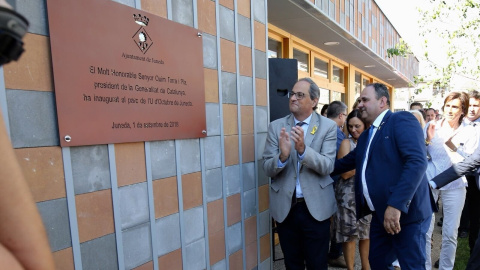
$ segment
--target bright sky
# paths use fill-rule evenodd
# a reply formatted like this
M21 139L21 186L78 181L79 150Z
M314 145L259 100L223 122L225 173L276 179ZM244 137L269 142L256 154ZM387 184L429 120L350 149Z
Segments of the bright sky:
M419 35L419 30L418 21L420 17L417 7L423 3L423 5L428 4L428 1L408 0L399 1L385 0L375 0L375 1L400 35L409 45L417 58L421 62L423 53L422 45L424 38ZM420 62L420 73L424 70Z

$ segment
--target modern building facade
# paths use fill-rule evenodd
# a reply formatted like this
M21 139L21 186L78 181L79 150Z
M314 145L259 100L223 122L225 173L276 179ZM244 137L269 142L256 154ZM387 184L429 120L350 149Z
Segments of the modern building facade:
M395 87L406 86L418 72L418 61L414 58L386 58L386 49L394 46L400 37L373 0L122 0L117 2L197 29L203 33L203 49L207 137L198 139L155 141L72 147L60 147L48 24L47 1L10 0L12 6L30 20L30 29L24 40L26 51L18 62L9 64L0 69L0 106L16 153L46 227L51 247L58 269L271 269L272 237L269 210L269 181L261 168L261 159L269 121L269 107L276 105L268 103L268 57L295 58L299 61L299 77L312 76L322 89L321 104L341 99L351 106L363 86L372 82L384 82L392 92Z

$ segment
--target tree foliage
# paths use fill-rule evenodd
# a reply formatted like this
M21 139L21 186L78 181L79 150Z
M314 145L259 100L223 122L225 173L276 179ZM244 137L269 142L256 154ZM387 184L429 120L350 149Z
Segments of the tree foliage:
M423 39L423 59L427 61L432 69L432 73L427 76L415 77L415 83L423 81L433 83L445 87L449 87L454 77L461 77L479 83L480 81L480 0L430 0L429 8L419 9L420 15L419 28L420 26L420 34ZM405 57L412 53L408 45L402 40L393 48L387 49L387 53L388 57ZM439 47L443 48L441 55L435 54L434 49Z

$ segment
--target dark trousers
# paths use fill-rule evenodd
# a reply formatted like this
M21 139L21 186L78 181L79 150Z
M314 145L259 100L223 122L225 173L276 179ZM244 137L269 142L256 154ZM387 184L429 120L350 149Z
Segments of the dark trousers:
M467 193L467 203L469 211L470 225L469 244L471 255L474 249L475 243L478 237L480 226L480 191L476 185L475 180L475 176L466 176L468 182Z
M471 249L472 251L467 265L466 270L476 270L480 269L480 238L477 238L476 243L473 249Z
M278 223L277 227L280 243L284 255L286 270L304 270L306 265L307 269L318 270L328 269L327 262L327 258L330 236L330 218L323 221L318 221L311 216L305 202L294 204L287 217L282 223Z
M391 235L387 233L383 225L383 221L378 220L380 219L373 212L370 228L370 242L369 261L372 270L394 269L391 265L394 260L398 258L402 270L414 270L425 269L426 255L425 257L426 239L426 234L430 226L431 216L421 221L408 224L402 224L400 233L395 235Z

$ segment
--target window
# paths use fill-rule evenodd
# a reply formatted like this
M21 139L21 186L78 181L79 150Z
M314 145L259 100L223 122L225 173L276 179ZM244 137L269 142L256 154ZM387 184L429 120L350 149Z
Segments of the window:
M330 102L330 91L327 89L320 88L320 97L318 103L325 104L329 104Z
M282 58L282 43L276 40L268 38L268 58Z
M357 72L355 72L355 99L357 99L360 95L362 89L361 84L361 74Z
M370 80L367 78L363 78L362 89L365 88L369 83L370 85Z
M332 91L332 101L340 101L345 102L345 95L343 93Z
M322 77L328 79L328 62L326 62L320 59L316 58L314 58L314 75L320 77Z
M333 65L333 81L344 84L344 72L343 68L341 68L337 66Z
M298 70L301 71L305 72L309 72L309 57L308 53L295 49L293 49L293 58L298 60Z

